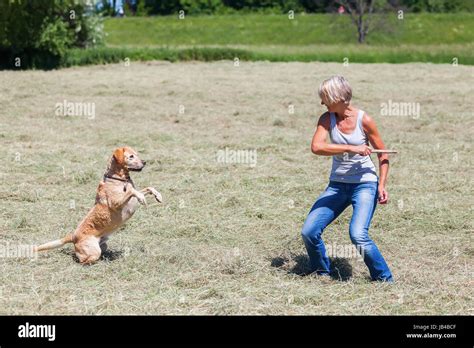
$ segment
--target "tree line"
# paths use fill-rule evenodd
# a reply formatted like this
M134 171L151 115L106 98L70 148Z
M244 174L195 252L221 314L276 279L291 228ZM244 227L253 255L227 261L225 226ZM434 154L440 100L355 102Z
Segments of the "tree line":
M125 7L134 14L141 15L170 15L183 11L187 14L220 14L246 12L283 13L290 11L312 13L325 13L338 11L340 4L334 0L123 0ZM397 7L412 12L459 12L461 11L474 12L474 0L468 0L374 0L375 3L380 2L388 3L392 6ZM349 0L348 2L354 7L358 6L364 0ZM112 7L116 0L105 0L107 6Z

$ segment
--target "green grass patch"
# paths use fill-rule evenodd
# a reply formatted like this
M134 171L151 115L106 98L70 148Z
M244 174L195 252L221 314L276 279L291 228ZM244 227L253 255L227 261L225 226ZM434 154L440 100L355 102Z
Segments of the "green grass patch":
M195 60L200 61L233 60L237 58L243 61L263 61L282 62L297 61L306 62L315 61L332 62L367 63L392 63L425 62L445 64L452 64L454 58L458 59L458 64L469 65L474 65L474 53L473 45L450 47L435 47L429 46L425 47L405 46L395 48L380 46L367 46L361 47L357 45L342 46L338 45L328 45L324 46L314 46L302 48L294 47L263 47L252 50L236 47L196 47L174 48L113 48L107 47L84 50L70 50L60 65L67 66L114 63L124 62L127 58L131 61L140 61L163 60L174 62Z
M295 19L291 20L285 15L267 15L249 14L244 15L210 16L189 16L181 20L174 16L122 18L112 18L105 21L105 29L108 34L106 41L108 46L135 46L218 45L281 45L299 46L321 44L346 44L357 43L356 27L350 22L349 17L329 14L296 15ZM379 20L380 25L369 34L367 42L374 45L412 44L421 45L460 44L472 43L474 39L474 14L467 13L445 14L406 14L403 20L398 20L395 12Z
M289 20L286 15L261 15L256 14L217 16L187 16L183 21L174 16L119 18L106 19L105 29L108 34L106 47L90 50L73 50L68 53L61 65L65 66L110 63L116 63L126 59L143 61L152 60L182 61L191 60L207 61L224 60L237 58L250 61L265 60L276 62L302 61L344 62L347 58L350 63L392 63L425 62L451 64L456 57L459 64L474 65L474 15L468 13L446 14L406 14L404 20L398 20L394 13L386 16L382 25L368 36L368 44L362 45L356 43L355 29L347 16L325 14L297 15L294 20Z

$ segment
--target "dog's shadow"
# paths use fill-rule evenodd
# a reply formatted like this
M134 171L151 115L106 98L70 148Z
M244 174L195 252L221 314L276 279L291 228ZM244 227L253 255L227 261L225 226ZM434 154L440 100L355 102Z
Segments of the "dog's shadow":
M115 250L107 249L106 251L102 252L102 253L99 260L109 262L111 262L121 258L125 255L123 250ZM62 253L71 257L75 262L79 263L79 260L74 251L75 250L67 249L61 249L61 253Z
M305 254L292 254L288 256L282 256L282 255L275 257L271 260L271 266L283 270L290 274L294 274L300 276L307 276L312 274L309 262L309 257ZM341 281L348 281L352 276L352 267L346 258L334 258L330 257L331 264L330 273L331 278Z
M124 251L122 250L113 250L109 249L101 253L100 261L101 260L110 261L110 262L114 261L123 257L124 253Z

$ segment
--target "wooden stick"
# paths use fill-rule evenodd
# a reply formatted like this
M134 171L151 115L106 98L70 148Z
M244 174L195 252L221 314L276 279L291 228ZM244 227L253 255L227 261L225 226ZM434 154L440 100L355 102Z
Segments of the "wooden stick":
M396 150L380 149L372 149L371 153L391 153L395 154L399 152Z

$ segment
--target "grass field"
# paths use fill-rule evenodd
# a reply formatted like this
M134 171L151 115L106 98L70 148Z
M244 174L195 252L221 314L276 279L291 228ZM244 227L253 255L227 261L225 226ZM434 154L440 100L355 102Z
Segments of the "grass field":
M97 185L114 148L128 143L150 162L144 172L132 176L139 187L154 185L164 196L163 206L149 200L149 208L141 208L125 227L110 238L110 252L97 264L86 268L73 261L71 245L39 255L38 259L0 258L0 314L473 314L473 192L472 133L474 124L472 86L473 67L423 64L386 65L376 64L295 63L241 62L237 68L231 60L211 63L179 63L155 62L74 68L51 71L0 71L0 132L6 163L0 171L0 242L1 246L47 242L73 230L94 202ZM377 208L370 231L390 266L397 282L392 285L369 282L366 266L356 258L338 259L334 262L345 281L321 282L318 278L299 276L308 266L299 230L312 203L326 186L330 168L330 158L312 155L309 148L317 116L323 112L314 92L319 81L335 73L344 74L354 87L354 102L375 118L387 147L398 149L401 154L392 157L388 188L392 202ZM257 151L257 166L217 163L216 154L224 149ZM327 244L350 245L348 233L349 208L323 235ZM420 103L420 117L381 116L381 104L391 101ZM96 117L55 115L55 104L67 102L95 103Z

